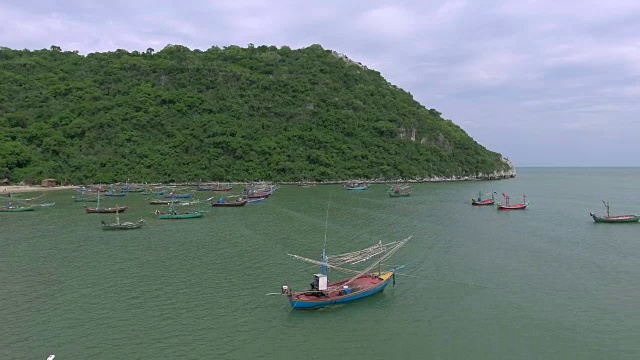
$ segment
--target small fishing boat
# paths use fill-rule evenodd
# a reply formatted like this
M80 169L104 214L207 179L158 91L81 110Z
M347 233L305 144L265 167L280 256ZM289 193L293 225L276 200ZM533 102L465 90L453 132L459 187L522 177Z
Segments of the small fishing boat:
M128 208L127 206L123 206L107 207L101 207L100 204L100 193L98 193L96 206L94 207L89 207L85 205L83 205L84 208L86 213L112 213L123 212Z
M72 196L73 201L76 202L97 202L97 197L88 197L83 194L81 197Z
M629 214L621 215L610 215L610 206L608 201L603 201L603 203L606 209L607 215L605 216L598 216L591 212L590 215L596 223L627 223L638 222L640 219L640 215L633 215Z
M14 205L10 203L8 205L4 206L0 206L0 212L18 212L33 211L37 208L34 206L30 206Z
M366 183L353 181L344 185L344 187L348 190L364 190L368 189L371 185Z
M327 256L324 247L320 261L291 254L287 254L294 258L314 264L320 265L320 273L314 275L313 281L310 285L310 289L302 291L295 292L287 285L281 286L281 294L287 297L293 309L309 309L320 308L336 304L349 302L363 298L382 292L391 280L395 286L395 271L402 267L398 267L382 272L381 263L388 258L411 239L410 236L402 240L383 244L382 242L358 251L331 256ZM352 276L333 282L329 282L327 269L351 273ZM346 266L362 263L371 259L375 259L372 264L361 270L348 269ZM376 267L378 267L378 272L369 272Z
M161 212L160 210L156 210L156 215L157 213L159 219L183 219L200 218L205 214L203 212L198 210L190 211L178 211L175 207L175 203L171 203L169 208L167 212Z
M159 220L160 219L183 219L198 218L203 216L204 214L201 212L197 211L193 211L181 212L174 211L172 212L157 212Z
M492 205L495 203L495 192L493 192L486 194L481 193L483 192L478 192L478 197L476 198L472 198L471 204L475 206L479 206ZM483 196L486 196L490 194L492 198L487 198L483 199Z
M216 183L215 186L212 186L208 188L209 191L218 192L227 192L232 190L232 186L229 184L225 184L225 185L218 183Z
M97 207L87 207L86 205L84 206L86 213L109 213L124 212L127 208L128 210L128 206L103 207L95 206Z
M387 191L390 197L407 197L411 195L412 190L410 186L406 184L401 185L397 184L399 185L394 185L390 187Z
M107 223L103 220L101 222L103 230L123 230L136 229L142 227L145 220L141 219L135 222L125 221L127 222L120 222L119 215L116 211L116 223Z
M230 202L227 202L222 196L221 198L215 201L212 200L211 205L213 207L238 207L246 205L248 202L248 200L239 198L234 201Z
M127 195L127 193L125 192L116 192L113 186L111 186L109 190L103 194L104 196L115 197L123 197Z
M169 205L172 203L179 203L183 200L177 199L172 200L162 199L149 199L149 204L152 205Z
M189 198L193 195L190 193L180 194L174 193L176 192L172 192L163 196L166 198L176 199L180 199Z
M522 203L514 204L510 204L510 197L504 193L502 194L505 199L505 203L503 204L502 205L499 201L497 204L497 209L500 210L517 210L526 209L529 203L526 200L526 195L523 195L523 201Z

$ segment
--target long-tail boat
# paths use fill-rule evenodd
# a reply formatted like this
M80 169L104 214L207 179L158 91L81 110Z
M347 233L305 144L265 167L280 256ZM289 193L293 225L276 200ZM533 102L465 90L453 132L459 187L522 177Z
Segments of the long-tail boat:
M126 221L121 223L119 216L120 213L116 212L116 223L106 223L103 219L101 222L103 230L125 230L141 228L144 223L143 218L135 222Z
M388 193L390 197L406 197L410 196L412 191L411 187L407 184L400 185L398 184L399 185L394 185L387 190Z
M471 204L475 206L493 205L495 202L495 192L490 192L491 198L482 199L484 198L482 197L490 194L483 194L482 192L478 192L478 197L476 198L472 198Z
M523 195L523 202L521 203L514 204L510 204L510 196L503 193L504 194L502 194L505 199L505 203L503 204L502 205L499 201L497 204L497 209L500 210L517 210L526 209L529 203L526 200L526 195Z
M598 216L591 212L590 215L596 223L625 223L638 222L640 219L640 215L633 215L629 214L621 215L610 215L610 206L608 201L603 201L603 203L606 209L607 215L605 216Z
M37 207L33 205L29 206L14 205L10 203L8 205L4 206L0 206L0 212L17 212L34 211Z
M368 189L371 185L366 183L354 181L352 181L350 182L345 184L344 187L348 190L364 190Z
M171 203L168 212L162 212L156 209L156 213L159 219L181 219L200 218L205 214L203 212L198 210L192 211L178 211L175 207L175 203Z
M129 206L125 206L105 207L101 207L100 204L100 193L98 193L96 206L94 207L89 207L85 205L83 205L84 208L86 213L111 213L124 212L128 207Z
M223 196L219 199L214 201L212 199L211 203L211 207L238 207L246 205L248 201L247 199L237 198L235 201L227 202Z
M381 242L361 250L327 257L324 246L320 261L296 255L288 254L293 257L320 266L320 273L315 274L309 289L295 292L287 285L281 286L281 294L286 296L293 309L308 309L319 308L342 303L350 302L382 292L391 280L395 286L395 272L399 267L384 271L381 268L381 263L388 258L410 240L412 235L402 240L384 244ZM353 274L350 276L331 283L328 278L328 269ZM363 270L354 270L345 267L364 262L371 259L376 259ZM369 272L378 266L378 272Z

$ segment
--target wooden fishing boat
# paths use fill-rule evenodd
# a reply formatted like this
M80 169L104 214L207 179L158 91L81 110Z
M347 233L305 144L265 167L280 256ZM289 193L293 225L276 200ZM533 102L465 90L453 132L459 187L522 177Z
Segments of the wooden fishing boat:
M483 199L483 195L486 196L490 194L482 194L482 192L478 192L478 197L476 198L472 198L471 204L475 206L480 206L493 205L495 202L495 192L490 192L491 198L489 198Z
M113 186L111 186L109 190L103 194L104 196L115 197L123 197L127 195L127 193L125 192L116 192Z
M350 182L344 185L344 187L348 190L365 190L367 189L372 185L361 182Z
M590 215L596 223L629 223L636 222L640 221L640 215L633 215L629 214L621 215L610 215L610 206L608 201L603 201L603 203L606 209L607 215L605 216L598 216L591 212Z
M78 197L72 196L73 201L76 202L97 202L97 198L90 197L86 197L82 196L83 197Z
M411 236L402 240L384 244L382 242L358 251L331 256L327 256L324 247L320 261L307 258L296 255L288 254L293 257L313 264L320 265L320 273L314 275L314 280L310 285L310 289L302 291L293 291L286 285L281 286L281 294L286 296L293 309L314 309L353 301L382 292L391 280L395 286L395 272L400 266L386 271L382 271L381 262L388 258L411 239ZM352 276L333 282L328 281L327 269L351 273ZM361 270L354 270L346 268L347 266L361 263L371 259L375 259L372 264ZM371 272L375 267L379 267L377 272Z
M223 185L219 183L217 183L216 186L211 188L211 191L218 192L227 192L232 190L233 189L232 185L228 184Z
M98 193L97 199L97 203L95 207L88 207L85 205L83 205L84 208L86 213L112 213L123 212L128 208L127 206L123 206L107 207L101 207L100 204L100 194Z
M172 203L179 203L183 200L177 199L172 200L162 199L149 199L149 204L152 205L169 205Z
M101 222L103 230L125 230L141 228L144 223L143 218L135 222L125 221L127 222L120 222L118 212L116 212L116 223L107 223L103 220Z
M394 185L387 189L387 191L390 197L407 197L411 195L412 190L410 186L406 184L402 185Z
M221 198L215 201L212 200L211 205L213 207L238 207L246 205L249 201L245 199L235 199L237 200L231 202L227 202L224 198Z
M179 194L172 192L163 196L166 198L176 199L180 199L189 198L193 195L191 193Z
M0 212L17 212L34 211L36 208L36 206L20 206L10 204L5 206L0 206Z
M87 207L86 205L84 206L86 213L109 213L124 212L127 208L128 210L128 206L103 207L95 206L97 207Z
M526 200L526 195L523 195L523 201L522 203L514 204L510 204L510 198L507 194L506 196L504 193L502 194L505 199L505 204L501 204L499 201L497 204L497 209L500 210L519 210L526 209L529 203Z
M185 219L198 218L203 216L204 214L203 212L198 210L190 211L178 211L175 207L175 202L172 202L167 212L161 212L160 210L156 210L156 215L157 213L159 219Z
M203 216L204 214L202 212L198 211L191 211L181 212L175 211L171 212L158 212L158 218L161 219L183 219L198 218Z

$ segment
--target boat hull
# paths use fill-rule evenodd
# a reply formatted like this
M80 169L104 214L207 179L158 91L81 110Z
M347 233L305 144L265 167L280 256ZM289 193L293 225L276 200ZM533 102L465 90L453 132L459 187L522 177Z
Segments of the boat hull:
M356 187L346 187L347 190L365 190L369 188L371 186L360 186Z
M189 193L185 194L177 194L171 195L173 194L165 195L164 198L170 198L181 199L190 198L191 196L191 194Z
M185 213L173 214L163 213L159 214L158 218L161 219L183 219L198 218L203 216L203 213L199 212L194 212L190 213Z
M0 207L0 212L17 212L34 211L36 207L32 206L28 206L30 207Z
M516 204L512 205L498 205L497 209L500 210L521 210L526 209L526 208L528 204Z
M128 208L127 206L115 207L106 208L86 207L85 205L85 209L86 213L114 213L123 212Z
M390 192L389 195L391 197L408 197L412 194L410 193L398 193Z
M110 223L106 223L102 224L103 231L104 230L125 230L136 229L141 228L143 224L143 220L134 223L134 222L113 223L109 224Z
M628 215L608 216L604 216L600 217L593 214L591 215L595 223L631 223L640 221L640 215Z
M305 292L294 293L288 296L288 299L293 309L315 309L353 301L374 295L381 292L385 289L392 277L393 272L391 271L378 276L369 274L365 276L371 279L378 279L376 283L349 294L331 294L328 296L312 297L304 295ZM334 286L346 281L346 280L330 284L330 286Z
M248 201L246 200L241 200L243 201L229 202L220 203L216 202L212 202L211 205L213 207L238 207L246 205Z
M492 199L488 199L479 201L475 200L472 200L472 205L475 206L481 206L492 205L496 202Z

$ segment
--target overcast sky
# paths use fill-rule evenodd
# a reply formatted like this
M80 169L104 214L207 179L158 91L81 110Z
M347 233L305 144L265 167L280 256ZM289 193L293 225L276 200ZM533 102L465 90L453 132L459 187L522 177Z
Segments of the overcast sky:
M169 43L205 50L214 45L286 45L296 48L316 44L345 54L349 57L381 72L387 80L409 92L427 108L434 108L459 125L481 144L510 158L516 166L640 166L640 0L594 0L428 1L325 0L321 1L234 0L222 1L104 1L99 4L83 0L5 0L0 3L0 45L16 49L43 49L55 44L66 50L78 50L82 54L99 51L161 49Z

